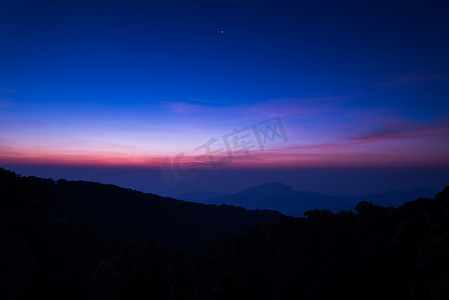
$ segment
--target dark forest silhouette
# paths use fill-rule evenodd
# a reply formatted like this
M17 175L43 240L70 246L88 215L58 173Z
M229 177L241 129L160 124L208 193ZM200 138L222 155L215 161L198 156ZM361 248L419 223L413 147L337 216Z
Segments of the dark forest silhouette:
M407 203L398 208L376 206L368 202L360 202L353 211L335 213L325 210L310 210L301 218L288 217L269 211L252 211L226 206L209 206L189 203L96 183L58 181L22 176L0 168L0 299L449 299L449 186L432 199L421 198ZM200 244L193 253L175 249L189 249ZM143 210L133 213L126 211L126 203L134 210ZM124 220L118 219L121 214L109 211L121 209ZM164 225L172 224L170 228L145 228ZM152 214L145 210L151 207L156 213ZM131 229L119 228L123 225L131 225Z

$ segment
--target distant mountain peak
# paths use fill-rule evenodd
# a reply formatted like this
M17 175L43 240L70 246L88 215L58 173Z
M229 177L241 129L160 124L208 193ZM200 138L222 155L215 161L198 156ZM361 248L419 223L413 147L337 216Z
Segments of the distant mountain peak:
M272 183L268 183L260 185L241 191L240 193L255 192L263 192L265 191L269 193L280 193L291 192L292 188L291 187L280 182L270 182Z

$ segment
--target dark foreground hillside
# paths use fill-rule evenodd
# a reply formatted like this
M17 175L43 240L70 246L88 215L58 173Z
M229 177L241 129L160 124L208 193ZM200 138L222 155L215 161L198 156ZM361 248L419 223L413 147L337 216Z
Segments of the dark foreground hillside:
M59 217L73 218L76 222L87 222L93 225L102 235L107 236L118 232L124 228L129 228L136 232L144 238L156 240L161 243L180 250L184 250L190 253L201 243L205 241L222 237L226 234L242 232L252 225L265 222L276 218L280 213L267 210L248 210L243 208L226 205L207 205L177 200L152 194L148 194L112 185L107 185L93 182L79 181L54 180L33 178L35 180L49 186L52 193L58 198L61 209L55 215Z
M24 178L0 169L0 299L449 299L449 187L432 199L418 199L395 209L376 206L366 202L359 203L353 212L332 213L324 210L310 211L302 218L279 216L275 220L254 226L245 232L205 243L197 249L193 255L188 255L124 230L107 238L95 229L96 224L64 218L49 218L46 212L58 206L55 187L35 178ZM111 186L112 190L107 199L118 193L121 197L125 191ZM95 195L96 184L82 184ZM185 218L181 209L172 219ZM180 224L189 224L189 219L184 219ZM125 218L135 216L125 212ZM104 207L106 215L109 208Z
M423 198L408 203L396 209L377 206L364 202L359 203L354 212L342 212L335 214L325 210L308 211L303 218L282 217L275 221L256 226L241 235L211 242L199 249L192 261L196 282L200 295L216 293L220 299L419 299L449 299L449 186L432 200Z

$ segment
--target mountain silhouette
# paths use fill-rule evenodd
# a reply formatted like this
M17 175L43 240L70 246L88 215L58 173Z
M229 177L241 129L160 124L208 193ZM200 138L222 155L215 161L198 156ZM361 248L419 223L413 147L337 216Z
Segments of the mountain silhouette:
M196 204L139 192L114 186L90 182L43 179L34 177L23 177L0 168L0 299L144 299L186 300L209 299L258 299L262 300L283 299L447 299L449 294L449 261L447 255L449 248L449 186L432 199L422 198L407 202L398 208L378 206L366 201L359 202L353 210L334 213L328 210L309 210L300 218L285 216L272 211L250 211L237 207ZM290 187L277 183L243 191L248 195L274 191L288 193ZM194 252L187 253L166 246L170 244L189 251L196 243L200 243ZM389 191L391 197L397 196L399 191ZM230 230L237 230L232 234L224 234ZM135 233L125 227L133 227Z
M303 215L306 211L314 209L327 209L334 212L353 209L360 201L367 201L377 205L397 207L408 201L414 200L419 197L425 197L430 198L434 196L436 192L424 189L416 189L407 192L396 190L392 190L382 193L373 193L361 196L351 197L331 196L319 193L304 191L294 191L291 187L279 182L273 182L252 187L236 193L216 198L208 198L203 197L195 199L194 194L191 194L189 200L192 201L217 205L224 204L243 207L249 209L267 209L279 211L283 214L298 217Z
M55 214L56 217L72 218L78 222L90 222L102 234L106 236L116 233L125 228L129 228L138 233L147 239L154 239L175 248L192 251L202 242L221 237L226 234L240 232L252 225L270 220L278 216L279 212L264 210L248 210L243 208L226 205L208 205L188 202L123 188L113 185L82 181L73 181L32 178L36 181L45 183L57 197L62 209Z
M283 216L273 221L254 226L244 233L235 237L208 242L199 249L195 261L199 265L209 262L199 284L202 289L199 294L205 294L214 299L377 299L446 299L449 294L448 274L449 262L447 255L449 247L449 186L432 199L422 198L407 202L398 208L378 206L365 201L361 202L351 211L345 211L335 214L327 210L310 210L301 218ZM388 194L397 194L396 190Z

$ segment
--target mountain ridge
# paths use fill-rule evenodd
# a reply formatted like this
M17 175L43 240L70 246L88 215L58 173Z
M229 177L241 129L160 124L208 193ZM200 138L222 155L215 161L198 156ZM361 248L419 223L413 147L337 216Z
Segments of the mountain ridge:
M191 252L200 244L208 240L219 238L227 234L241 232L253 225L274 219L279 216L279 212L264 210L248 210L244 208L227 205L203 204L170 198L120 187L115 185L88 181L74 181L45 179L36 177L29 177L34 181L42 183L48 186L53 194L59 199L61 209L53 213L56 218L71 218L78 222L89 222L104 236L110 236L128 227L139 234L144 238L156 240L171 247Z
M278 211L283 214L297 217L302 216L304 212L313 209L328 209L334 212L353 209L359 202L364 201L373 202L373 204L397 207L408 201L411 201L419 197L423 197L432 198L437 192L428 189L418 188L408 191L403 191L394 189L379 193L371 193L359 196L331 196L320 193L301 190L296 192L291 187L280 182L272 182L255 186L221 197L216 198L188 199L191 201L216 205L225 204L244 207L248 209L269 209Z

